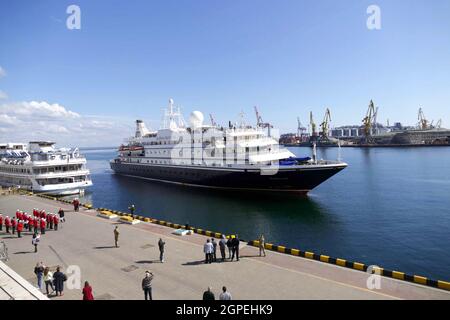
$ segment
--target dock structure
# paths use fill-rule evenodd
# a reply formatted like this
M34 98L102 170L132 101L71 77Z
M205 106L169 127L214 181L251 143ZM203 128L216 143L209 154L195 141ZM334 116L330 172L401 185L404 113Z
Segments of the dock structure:
M266 257L259 257L259 249L242 242L240 248L240 262L220 262L220 251L217 249L218 263L204 264L203 245L208 237L198 234L180 236L173 234L175 229L153 223L126 224L116 220L100 218L95 210L83 208L74 213L72 206L52 200L24 195L8 195L0 197L0 212L12 216L18 208L31 213L33 208L44 209L48 212L57 212L60 207L66 211L66 222L60 225L59 231L48 230L41 238L37 254L31 244L31 234L25 233L22 238L0 231L0 240L7 244L9 254L8 267L35 286L37 282L33 267L40 261L53 268L59 265L68 275L69 279L66 283L64 296L50 299L82 299L81 290L78 286L78 278L91 284L96 299L143 299L144 295L141 286L145 271L150 269L154 274L153 299L200 300L207 287L211 287L217 298L224 285L236 300L245 299L255 300L290 299L450 299L450 291L443 290L381 276L378 289L368 289L367 282L371 274L326 263L267 250ZM158 241L161 237L165 242L165 263L159 263ZM119 225L119 247L115 248L113 229ZM79 270L81 277L75 277Z

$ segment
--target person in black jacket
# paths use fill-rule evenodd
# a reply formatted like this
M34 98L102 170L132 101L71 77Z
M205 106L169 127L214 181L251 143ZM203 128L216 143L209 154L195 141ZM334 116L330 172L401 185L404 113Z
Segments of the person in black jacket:
M67 279L67 277L64 273L60 271L60 267L58 266L53 276L56 295L57 297L59 292L59 296L61 296L63 295L64 287L64 283Z
M217 260L216 255L217 247L217 243L214 238L211 238L211 242L213 245L212 261L213 260L215 263Z
M145 276L142 281L142 288L144 292L145 300L152 300L152 281L154 277L153 273L149 271L145 271Z
M160 254L160 262L163 263L164 263L164 250L165 242L161 239L163 238L160 238L158 243Z
M231 259L232 245L232 240L231 236L230 236L227 241L226 243L228 250L228 254L229 252L228 258Z
M240 242L238 238L238 237L237 233L234 238L233 238L231 242L232 248L232 256L231 260L232 262L236 253L236 258L238 262L239 260L239 244Z
M215 300L215 298L214 294L211 290L211 287L208 287L207 292L206 290L203 294L203 300Z

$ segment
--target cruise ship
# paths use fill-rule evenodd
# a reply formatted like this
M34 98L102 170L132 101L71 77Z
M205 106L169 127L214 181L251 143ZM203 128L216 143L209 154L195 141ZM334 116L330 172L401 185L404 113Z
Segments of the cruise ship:
M0 144L0 185L4 187L16 187L35 192L45 193L53 195L65 195L83 193L86 188L91 186L90 172L86 167L86 158L80 154L78 148L72 149L60 148L56 148L54 142L44 141L33 141L28 144L20 143L8 143Z
M277 140L262 128L245 125L243 120L238 124L229 123L226 128L214 124L208 125L203 123L203 114L198 111L191 112L188 125L184 120L179 108L175 107L171 98L168 107L164 112L163 123L158 131L149 131L142 120L137 120L135 135L118 148L118 156L110 162L111 169L117 174L151 180L197 187L238 190L277 192L290 192L305 194L345 168L347 164L340 161L318 160L314 147L311 157L298 158L290 151L280 146Z

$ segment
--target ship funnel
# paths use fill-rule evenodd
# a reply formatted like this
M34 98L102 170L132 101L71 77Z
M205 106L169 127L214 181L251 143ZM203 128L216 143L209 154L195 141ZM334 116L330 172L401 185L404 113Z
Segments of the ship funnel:
M138 138L142 137L150 133L150 132L147 128L145 124L142 120L136 120L136 130L135 137Z

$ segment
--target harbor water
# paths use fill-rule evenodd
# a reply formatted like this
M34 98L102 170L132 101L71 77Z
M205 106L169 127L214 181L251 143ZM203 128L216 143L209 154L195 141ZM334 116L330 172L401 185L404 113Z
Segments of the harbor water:
M116 149L81 150L86 155L94 186L84 195L84 200L93 203L95 207L104 207L125 211L131 203L137 207L137 214L223 233L238 233L241 239L249 240L256 239L263 232L267 242L391 269L441 280L450 280L450 148L446 147L411 148L377 148L369 149L347 148L341 150L342 160L348 163L349 167L316 188L307 196L230 192L160 183L134 178L115 175L109 168L109 160L115 157ZM337 159L338 148L318 148L318 158ZM291 151L300 156L310 156L311 148L291 147Z

